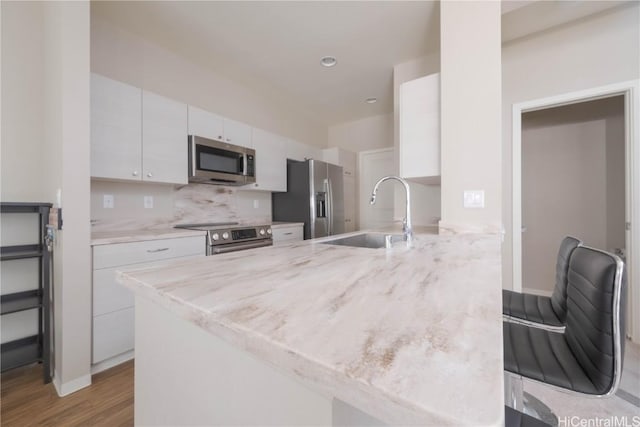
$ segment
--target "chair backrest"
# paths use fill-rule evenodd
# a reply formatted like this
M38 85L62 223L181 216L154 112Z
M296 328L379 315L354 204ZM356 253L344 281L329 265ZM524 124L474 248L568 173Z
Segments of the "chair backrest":
M618 386L622 370L622 358L624 350L625 325L624 318L626 279L624 272L624 264L620 258L612 254L580 245L573 251L569 263L567 294L567 313L565 337L571 350L587 376L595 387L598 395L608 395L614 393Z
M567 282L567 276L569 265L570 256L575 248L582 244L581 240L568 236L562 240L557 256L555 280L555 285L551 299L552 309L560 320L560 321L565 322L566 318Z

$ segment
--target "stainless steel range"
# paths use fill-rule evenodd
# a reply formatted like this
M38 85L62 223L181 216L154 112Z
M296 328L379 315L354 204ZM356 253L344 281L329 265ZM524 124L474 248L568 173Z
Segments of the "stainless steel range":
M208 223L186 224L175 225L175 228L198 230L207 231L207 255L213 255L242 250L268 246L273 245L271 225L260 225L242 226L235 222L222 222L220 223Z

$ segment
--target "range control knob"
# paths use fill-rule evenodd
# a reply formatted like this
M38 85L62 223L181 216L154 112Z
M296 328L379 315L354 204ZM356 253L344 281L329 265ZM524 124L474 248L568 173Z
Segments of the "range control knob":
M217 241L219 238L219 234L217 233L213 233L211 237L213 241Z
M263 228L262 227L259 231L259 234L262 236L264 236L266 233L265 229Z
M222 235L223 240L225 240L229 238L229 234L228 232L224 232Z
M270 228L267 229L267 234L270 235L272 234L272 229Z

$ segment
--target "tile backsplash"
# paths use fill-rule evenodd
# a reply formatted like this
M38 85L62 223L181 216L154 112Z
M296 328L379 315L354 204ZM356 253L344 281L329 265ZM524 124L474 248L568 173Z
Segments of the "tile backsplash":
M271 192L244 190L233 187L199 184L192 184L181 186L147 183L134 183L91 180L91 211L92 231L117 231L165 229L179 223L220 222L232 221L254 223L271 221ZM113 208L104 208L104 195L113 196ZM153 208L145 208L145 196L152 196Z

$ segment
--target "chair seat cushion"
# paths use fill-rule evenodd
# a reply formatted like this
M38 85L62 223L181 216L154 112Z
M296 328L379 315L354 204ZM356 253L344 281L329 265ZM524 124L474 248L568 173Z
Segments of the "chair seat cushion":
M504 357L504 366L506 371L549 384L586 394L600 395L607 390L600 390L593 384L579 364L566 341L564 334L503 321Z
M515 292L508 290L503 290L503 314L512 318L524 320L555 327L563 327L564 325L553 310L552 305L551 298L537 295L526 294Z

